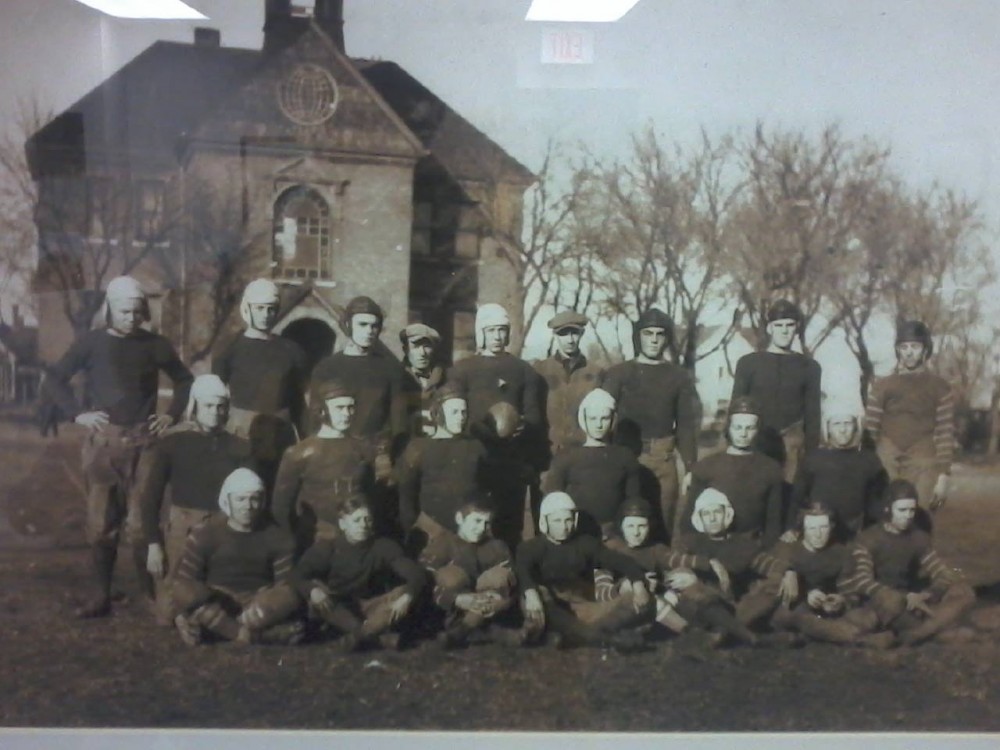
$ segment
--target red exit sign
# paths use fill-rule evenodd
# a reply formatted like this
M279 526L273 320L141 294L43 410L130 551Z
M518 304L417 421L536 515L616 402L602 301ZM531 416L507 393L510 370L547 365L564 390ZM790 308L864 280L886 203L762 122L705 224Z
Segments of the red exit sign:
M546 64L592 64L594 60L594 35L592 31L579 29L567 30L548 29L543 31L542 38L541 63Z

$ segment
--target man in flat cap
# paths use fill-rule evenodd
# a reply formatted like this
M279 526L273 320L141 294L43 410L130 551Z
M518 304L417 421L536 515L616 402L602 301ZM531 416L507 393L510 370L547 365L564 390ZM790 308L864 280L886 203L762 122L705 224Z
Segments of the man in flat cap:
M673 322L664 312L654 308L643 313L633 325L634 358L610 368L604 373L601 386L613 397L618 407L618 421L616 439L639 453L639 462L650 472L653 486L643 493L659 503L660 515L653 534L663 541L673 533L681 483L678 473L675 450L680 455L687 474L697 459L697 432L700 409L700 403L692 375L684 368L664 359L673 330Z
M399 336L403 351L403 368L406 374L404 381L404 390L407 413L410 425L409 436L429 436L434 434L436 428L430 413L435 394L445 381L445 370L438 361L437 350L441 340L439 333L431 327L421 323L415 323L407 326L400 332Z
M740 358L735 373L731 401L743 396L751 396L759 408L761 439L780 437L784 458L784 475L786 483L794 480L798 464L805 452L818 447L820 435L821 368L817 361L791 348L804 319L801 310L789 300L778 300L771 304L766 313L767 350L747 354Z
M548 325L552 332L555 350L553 355L534 364L535 369L543 379L542 399L545 406L550 453L553 457L568 447L582 445L585 436L577 429L577 417L580 403L584 396L598 384L601 368L589 363L580 349L580 341L590 321L583 314L573 311L562 311L549 320Z
M283 452L297 440L296 429L303 429L306 356L297 343L272 333L279 310L279 289L270 279L255 279L245 287L239 310L246 327L213 358L212 371L228 385L231 396L228 430L251 441L260 474L269 488L273 487L274 478Z
M928 524L927 510L935 511L946 501L954 448L954 392L949 383L928 369L927 362L934 350L930 329L921 321L905 321L898 326L895 346L898 365L895 372L874 382L868 396L865 424L890 479L906 479L914 484L924 512L918 515L918 523L924 526Z
M105 328L92 330L77 339L63 357L50 368L47 380L49 392L62 412L89 430L81 451L87 496L87 533L96 585L95 596L75 613L81 618L108 616L111 608L111 586L120 535L128 512L128 502L142 445L171 426L182 415L193 378L167 339L140 327L150 319L148 299L138 282L127 275L111 280L105 294ZM167 414L156 415L159 373L165 372L173 383L173 398ZM145 544L133 544L134 562L143 584L148 585ZM84 373L84 398L78 402L69 381L78 373Z

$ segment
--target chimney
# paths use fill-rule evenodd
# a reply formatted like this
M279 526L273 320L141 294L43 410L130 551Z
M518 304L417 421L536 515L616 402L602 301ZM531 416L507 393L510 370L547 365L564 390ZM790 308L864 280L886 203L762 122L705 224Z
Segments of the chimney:
M343 11L343 0L315 0L314 17L317 23L334 43L340 52L346 54L345 47Z
M280 52L296 40L308 27L309 19L293 12L293 5L291 0L265 0L265 14L263 50L265 54L272 54Z
M194 43L196 47L217 48L221 47L221 33L219 29L204 27L196 27L194 30Z

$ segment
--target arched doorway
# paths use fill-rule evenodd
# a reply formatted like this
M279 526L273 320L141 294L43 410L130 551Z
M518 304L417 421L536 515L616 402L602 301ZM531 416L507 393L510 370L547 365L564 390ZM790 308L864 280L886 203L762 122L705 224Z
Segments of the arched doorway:
M307 373L311 375L312 370L319 361L332 353L336 340L336 333L328 324L319 319L304 317L290 322L282 331L281 336L290 339L299 345L306 352L307 362Z

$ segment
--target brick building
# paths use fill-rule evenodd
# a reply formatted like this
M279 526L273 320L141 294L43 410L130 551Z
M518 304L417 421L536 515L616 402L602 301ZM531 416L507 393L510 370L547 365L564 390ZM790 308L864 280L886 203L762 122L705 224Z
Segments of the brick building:
M387 310L385 344L397 351L396 331L414 320L429 323L442 333L453 358L472 349L474 310L480 302L509 300L517 280L502 248L520 233L522 197L535 176L392 61L351 59L345 54L341 0L317 0L313 11L300 11L287 0L266 0L263 50L224 48L217 30L197 29L192 44L156 42L30 138L26 148L39 191L40 264L36 275L41 359L51 362L65 350L75 331L88 327L99 304L101 285L123 269L135 274L153 294L153 326L175 341L184 359L206 361L215 343L241 325L232 299L247 279L265 275L280 283L284 297L277 332L299 341L317 359L344 340L338 313L348 299L363 292Z

